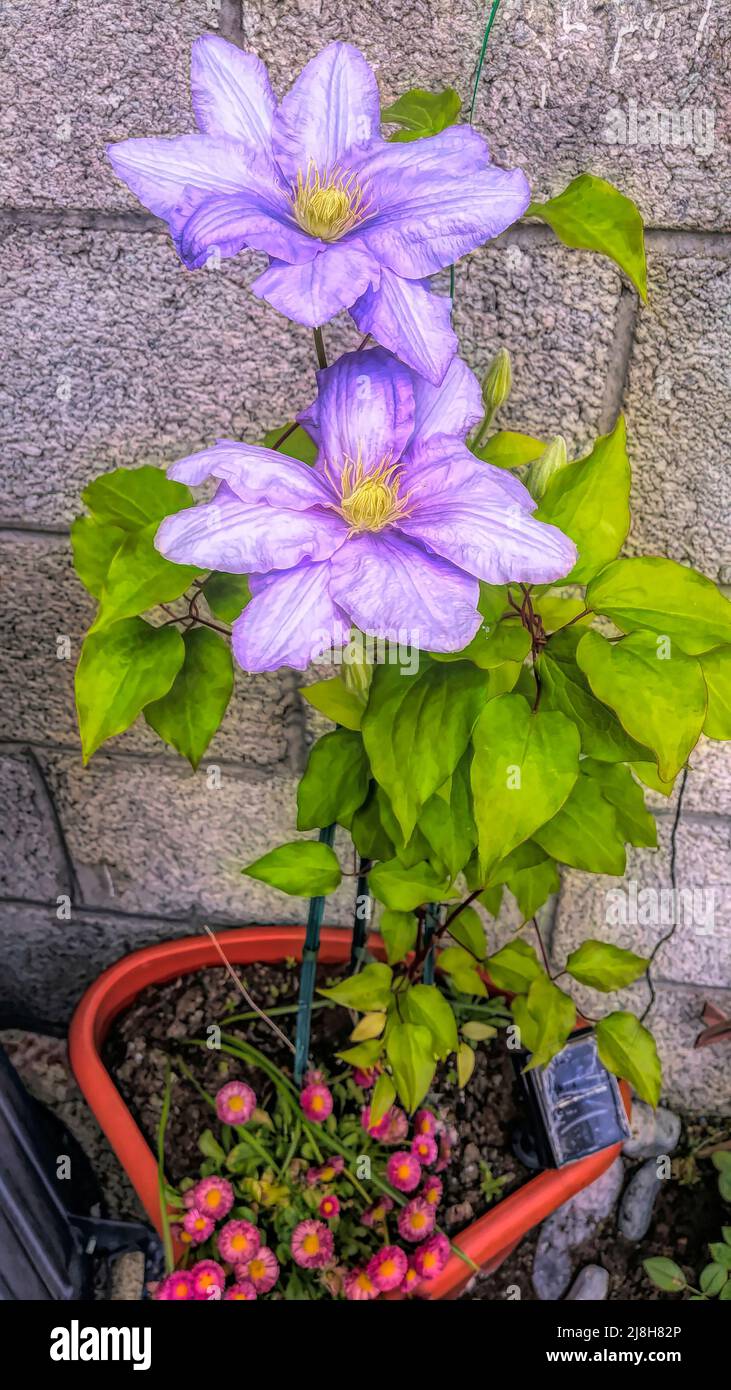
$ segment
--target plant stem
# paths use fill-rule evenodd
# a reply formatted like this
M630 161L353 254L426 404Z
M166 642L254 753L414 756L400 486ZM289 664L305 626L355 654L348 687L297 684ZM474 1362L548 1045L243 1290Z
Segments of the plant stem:
M325 349L323 335L321 327L315 327L313 331L314 335L315 346L318 362L320 369L326 368L328 364Z
M204 929L210 938L227 971L251 1009L268 1025L278 1039L294 1054L295 1050L294 1045L283 1031L271 1019L265 1011L260 1008L245 987L226 956L217 938L208 926L204 924Z
M157 1137L158 1161L158 1187L166 1274L174 1270L174 1256L166 1192L167 1186L164 1169L165 1138L170 1109L171 1093L171 1064L168 1058L166 1065L164 1093Z

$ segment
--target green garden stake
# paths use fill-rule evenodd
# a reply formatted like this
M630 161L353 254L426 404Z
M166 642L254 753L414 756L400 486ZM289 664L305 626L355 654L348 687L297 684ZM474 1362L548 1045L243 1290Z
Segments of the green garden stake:
M325 900L323 896L312 897L310 902L302 960L295 1043L294 1079L297 1084L302 1083L308 1064L312 1006L314 993L320 936ZM335 833L335 824L319 830L319 841L332 847Z

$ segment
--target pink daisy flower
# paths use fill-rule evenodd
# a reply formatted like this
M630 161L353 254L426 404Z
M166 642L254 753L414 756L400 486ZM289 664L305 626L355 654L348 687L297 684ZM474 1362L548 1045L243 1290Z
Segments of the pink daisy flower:
M306 1085L300 1095L300 1104L307 1118L315 1123L323 1123L333 1111L333 1097L327 1086L318 1082Z
M257 1299L257 1291L253 1283L248 1280L241 1280L229 1286L223 1296L225 1301L233 1300L236 1301L253 1301Z
M215 1176L211 1176L201 1180L193 1190L195 1200L192 1205L217 1221L223 1219L232 1208L234 1201L234 1191L230 1182L223 1178Z
M203 1260L196 1263L190 1271L194 1282L195 1297L200 1300L207 1300L216 1296L214 1291L223 1289L226 1279L225 1273L220 1264L213 1260Z
M412 1293L421 1281L421 1277L413 1264L413 1259L410 1258L408 1267L402 1285L403 1290Z
M332 1220L339 1215L340 1207L340 1202L336 1195L328 1195L323 1198L318 1207L318 1213L321 1218L327 1221Z
M183 1221L183 1227L193 1244L201 1244L210 1237L215 1228L215 1224L211 1217L194 1206L185 1215Z
M398 1227L400 1235L405 1239L411 1242L420 1242L432 1234L436 1219L436 1208L425 1200L423 1196L416 1196L401 1209L398 1219Z
M386 1144L393 1144L401 1142L406 1136L408 1132L408 1121L404 1112L398 1107L392 1106L375 1126L370 1124L370 1106L365 1106L361 1112L361 1124L370 1136L377 1139Z
M419 1109L414 1116L414 1128L416 1134L434 1137L436 1135L438 1127L438 1122L434 1113L427 1109Z
M370 1089L375 1084L377 1077L377 1072L375 1068L367 1070L356 1068L353 1071L353 1080L357 1086L364 1090Z
M189 1209L197 1205L195 1198L195 1185L184 1192L183 1197L183 1203L185 1207Z
M404 1150L393 1153L388 1161L386 1169L387 1178L391 1185L401 1191L410 1192L417 1187L421 1179L421 1166L415 1155Z
M278 1261L273 1251L268 1246L260 1246L252 1258L245 1262L235 1266L235 1276L238 1283L250 1282L258 1294L268 1293L278 1281L280 1269Z
M383 1224L387 1215L394 1207L394 1203L393 1199L386 1195L384 1195L364 1211L361 1216L361 1224L370 1228Z
M429 1135L421 1134L415 1136L412 1141L411 1150L419 1160L421 1164L428 1166L435 1162L438 1156L438 1147L435 1139Z
M323 1222L308 1218L297 1225L292 1234L290 1247L295 1264L303 1268L322 1268L332 1261L334 1247L333 1235Z
M194 1301L196 1297L193 1273L186 1271L175 1271L167 1276L160 1284L155 1295L156 1300L171 1301Z
M432 1206L437 1206L441 1200L443 1193L443 1184L440 1178L435 1175L430 1175L425 1180L422 1187L420 1195Z
M413 1256L414 1265L421 1278L433 1278L443 1270L449 1258L450 1252L450 1245L447 1237L440 1233L436 1233L418 1247Z
M259 1249L261 1242L260 1234L254 1225L248 1221L243 1219L229 1221L218 1231L217 1242L219 1251L223 1259L234 1265L247 1261L253 1257Z
M406 1273L408 1265L408 1260L404 1251L396 1246L392 1245L385 1247L371 1258L367 1267L367 1272L379 1292L388 1292L400 1286Z
M378 1297L379 1291L366 1268L350 1270L345 1276L344 1287L346 1300L353 1301L371 1300Z
M306 1172L306 1181L309 1186L315 1186L319 1184L334 1181L343 1171L345 1164L345 1158L340 1155L336 1155L320 1165L311 1167Z
M246 1124L256 1106L256 1095L250 1086L243 1082L237 1081L232 1081L225 1084L216 1094L216 1109L219 1120L223 1123L234 1125Z

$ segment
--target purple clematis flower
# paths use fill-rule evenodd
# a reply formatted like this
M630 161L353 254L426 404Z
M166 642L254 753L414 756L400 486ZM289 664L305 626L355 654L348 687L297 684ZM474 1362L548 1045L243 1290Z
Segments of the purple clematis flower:
M576 548L559 530L531 517L535 504L524 485L510 473L477 460L464 443L467 431L483 416L479 382L459 357L453 360L440 387L434 387L379 347L347 354L318 374L318 396L299 419L318 445L317 461L312 467L263 447L226 440L172 465L168 476L194 486L211 476L220 482L213 500L165 518L157 533L155 546L171 561L249 575L253 598L233 626L233 648L240 665L252 672L288 666L303 670L327 650L348 643L353 624L367 634L437 652L458 652L473 638L482 620L477 608L480 579L496 585L508 581L549 582L564 576L575 564Z
M486 141L467 125L454 126L430 138L392 144L381 138L379 96L375 77L359 50L336 41L311 60L278 106L263 62L216 36L203 36L192 45L192 103L200 133L170 138L130 139L107 148L114 169L147 208L167 221L179 255L190 269L202 266L212 254L230 258L246 247L269 254L269 267L252 283L254 293L297 322L315 327L347 308L357 325L434 383L440 382L458 345L450 324L450 299L430 292L428 277L503 231L526 211L531 194L521 170L505 171L492 164Z

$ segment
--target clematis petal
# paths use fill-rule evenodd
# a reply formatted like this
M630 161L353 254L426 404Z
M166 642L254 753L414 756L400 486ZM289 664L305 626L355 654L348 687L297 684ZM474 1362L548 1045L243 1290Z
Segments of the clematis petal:
M440 385L436 386L419 375L414 376L414 388L416 407L415 423L411 448L418 442L424 443L435 435L449 435L464 440L469 430L485 415L480 383L475 375L461 358L454 356Z
M253 598L232 626L232 645L237 660L244 669L251 672L274 670L286 665L301 671L331 647L343 646L349 640L351 624L332 599L329 590L329 563L301 564L292 569L251 580Z
M261 151L271 152L271 130L277 103L264 63L253 53L242 52L239 48L217 35L204 35L195 40L192 46L191 67L191 101L200 132L214 136L228 136Z
M197 487L210 476L226 482L232 491L242 500L248 502L262 502L295 510L332 504L333 496L327 482L314 469L299 461L262 446L228 440L218 440L214 446L180 460L167 469L168 478Z
M516 478L473 458L472 466L455 449L450 458L405 471L404 485L410 496L410 514L397 522L400 531L479 579L492 584L514 581L542 583L559 579L568 574L576 561L576 547L559 529L535 519L530 512L536 505ZM440 442L438 437L430 442L438 449Z
M185 198L189 216L196 197L199 201L211 193L233 195L248 187L249 172L252 161L251 153L234 141L205 135L192 134L176 137L129 139L107 146L107 154L118 177L123 180L150 211L169 221L174 218ZM276 169L269 163L272 181L276 180Z
M469 177L461 176L457 166L450 175L423 169L410 174L376 174L371 179L369 194L377 211L360 229L359 235L385 266L400 275L414 280L429 275L449 265L503 231L524 214L530 201L530 189L525 175L518 169L507 171L492 165L477 171L468 170Z
M317 372L318 396L305 413L309 426L313 427L319 443L318 471L326 466L329 477L339 478L344 462L361 460L365 472L377 466L387 457L397 462L414 429L414 386L411 372L384 350L379 348L343 354L332 366Z
M155 538L156 549L175 563L194 564L233 573L267 572L275 568L288 568L305 560L325 560L345 541L347 525L334 511L325 509L291 510L260 503L243 502L225 483L221 483L213 500L167 517L162 521Z
M358 49L346 43L335 42L328 45L308 63L282 101L274 119L272 136L275 157L286 176L293 182L299 170L305 173L311 160L322 173L341 164L343 156L352 146L370 142L380 129L380 106L378 88L372 71Z
M195 198L195 205L175 238L180 257L190 269L200 268L216 249L222 258L229 258L245 247L265 252L284 263L293 264L312 261L317 254L317 243L296 225L291 216L291 211L281 191L271 181L270 166L249 169L249 187L232 195L210 195L200 200ZM180 210L185 211L188 205L185 201Z
M476 579L390 529L379 533L363 533L352 538L330 560L330 593L335 601L362 631L426 650L451 652L461 650L473 637L482 620L476 608L480 588Z
M434 384L440 384L457 349L457 338L451 326L451 299L431 293L426 283L402 278L382 267L379 286L366 290L350 309L351 316L361 332L370 334L418 373Z
M529 513L535 510L536 504L524 484L511 472L486 463L476 458L462 440L445 434L434 434L425 439L415 438L405 453L402 462L402 490L409 493L412 515L417 507L430 505L436 501L475 491L488 500L497 504L516 506Z
M418 174L430 172L454 178L456 165L461 177L488 166L491 162L488 145L484 137L467 124L451 126L435 135L408 142L392 142L378 137L365 147L355 152L351 169L357 173L361 182L369 182L382 176L412 178Z
M290 319L310 327L317 327L329 321L343 308L347 308L372 285L377 285L380 278L380 268L377 261L366 249L356 242L343 242L322 248L324 244L308 236L307 240L314 251L314 259L295 265L276 259L251 285L252 291Z

